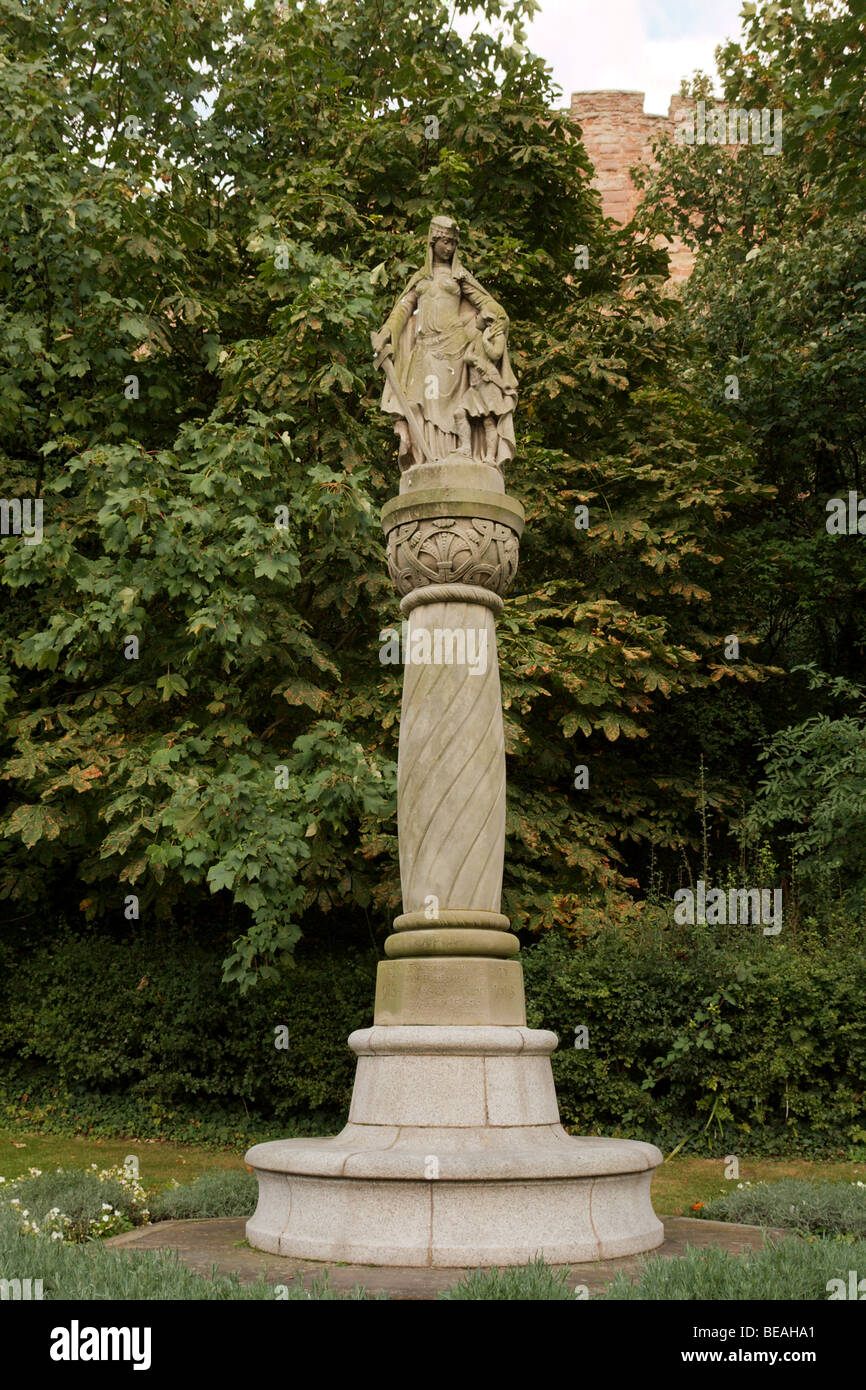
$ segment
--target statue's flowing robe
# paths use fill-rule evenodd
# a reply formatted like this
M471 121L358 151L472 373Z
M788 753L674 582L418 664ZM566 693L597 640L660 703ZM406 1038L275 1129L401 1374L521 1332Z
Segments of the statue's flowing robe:
M456 413L464 411L472 424L472 456L482 459L486 452L483 416L496 422L495 464L501 464L513 458L515 443L513 417L518 385L509 361L507 346L508 319L501 307L463 267L455 251L449 275L433 275L432 237L428 237L426 265L410 281L387 321L392 341L396 376L434 459L458 449L459 435ZM506 344L500 361L493 362L481 340L481 315L491 336L501 334ZM382 396L382 410L402 416L405 412L388 383Z

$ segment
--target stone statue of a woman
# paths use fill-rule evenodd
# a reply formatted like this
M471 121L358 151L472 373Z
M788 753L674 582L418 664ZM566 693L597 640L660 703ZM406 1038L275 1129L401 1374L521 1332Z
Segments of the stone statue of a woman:
M382 329L372 336L373 348L387 371L381 409L395 417L400 469L457 453L499 468L514 455L513 415L518 385L509 361L507 343L509 320L501 307L461 264L457 251L458 226L450 217L436 216L430 222L425 267L413 275Z

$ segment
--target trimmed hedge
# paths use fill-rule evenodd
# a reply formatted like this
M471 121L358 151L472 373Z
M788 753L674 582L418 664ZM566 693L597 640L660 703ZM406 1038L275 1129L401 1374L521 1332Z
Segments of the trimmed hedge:
M691 1153L807 1153L866 1157L866 956L860 943L844 940L803 950L743 927L719 942L708 928L664 929L641 939L604 929L578 947L553 934L524 957L530 1026L553 1028L561 1042L552 1060L563 1121L573 1131L645 1138L668 1150L689 1136ZM589 1047L575 1047L575 1028L587 1026Z
M552 1028L561 1038L553 1062L563 1122L574 1131L645 1138L668 1150L685 1140L696 1153L792 1153L861 1157L866 1151L866 957L857 941L801 947L742 929L740 938L717 939L706 929L658 927L650 932L620 923L575 937L553 933L523 952L530 1026ZM134 939L120 941L68 932L23 954L0 942L0 1113L48 1129L238 1144L270 1135L334 1131L344 1120L355 1070L346 1036L372 1022L376 958L372 952L309 955L245 997L220 981L220 951ZM589 1047L573 1046L577 1027L587 1027ZM288 1028L288 1050L274 1046L280 1026Z
M372 954L301 960L274 985L262 985L242 999L236 986L221 983L221 953L188 946L172 947L142 938L120 941L68 933L16 960L7 944L0 948L0 1104L10 1118L31 1118L42 1127L216 1143L249 1142L271 1132L311 1132L339 1128L351 1094L355 1059L346 1046L347 1034L371 1023L377 959ZM281 1028L288 1028L288 1049L276 1047Z

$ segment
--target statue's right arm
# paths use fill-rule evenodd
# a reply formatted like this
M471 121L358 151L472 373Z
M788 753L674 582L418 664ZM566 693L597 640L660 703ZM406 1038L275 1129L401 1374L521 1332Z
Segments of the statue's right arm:
M378 352L389 342L393 345L398 341L403 329L416 308L418 301L418 293L414 288L408 290L397 302L388 318L377 336L375 347Z

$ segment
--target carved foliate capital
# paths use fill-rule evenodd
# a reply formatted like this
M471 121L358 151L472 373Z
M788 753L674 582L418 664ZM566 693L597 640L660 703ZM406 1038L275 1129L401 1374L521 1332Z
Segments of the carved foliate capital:
M510 590L517 572L519 555L519 536L507 525L486 518L445 516L409 521L394 528L388 535L387 550L389 572L398 592L403 596L425 585L466 584L490 590L502 596Z

